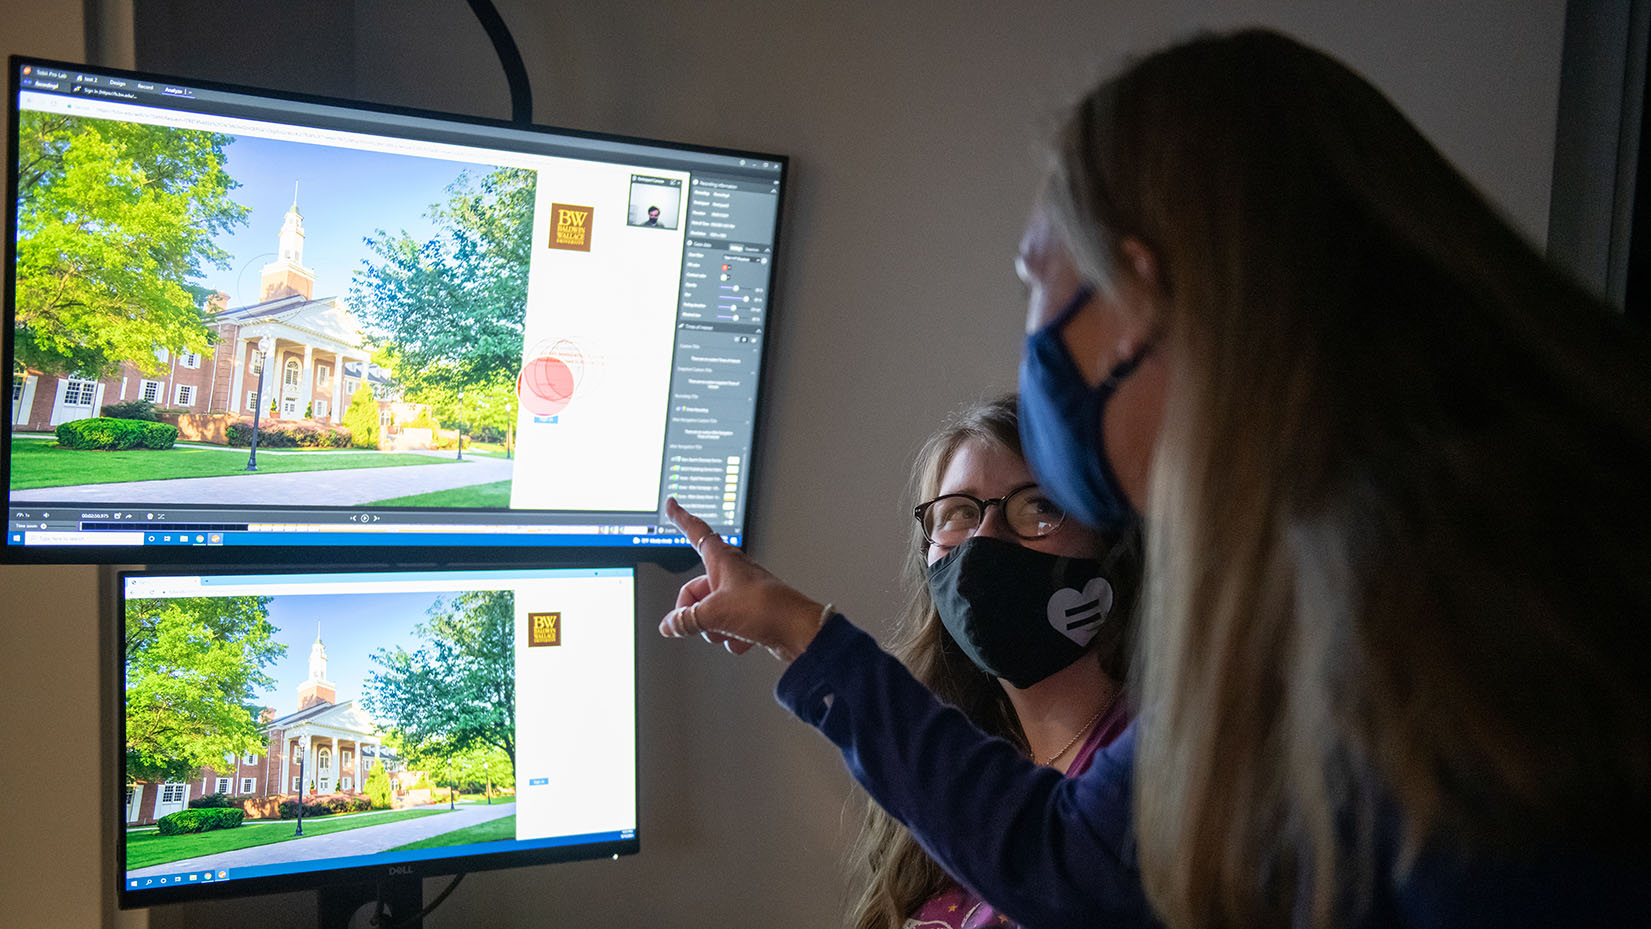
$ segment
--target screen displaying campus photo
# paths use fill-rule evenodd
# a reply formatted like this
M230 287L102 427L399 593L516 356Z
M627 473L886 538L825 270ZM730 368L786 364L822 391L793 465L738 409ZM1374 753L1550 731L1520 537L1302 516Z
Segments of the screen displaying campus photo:
M133 906L233 891L225 883L328 877L324 872L506 853L542 853L538 861L611 854L637 838L634 571L620 568L286 575L136 574L122 576L123 642L121 744L124 759L121 900Z
M785 161L777 157L467 121L12 59L14 260L7 269L10 413L6 427L7 555L76 550L75 560L145 560L88 556L87 549L178 548L199 561L202 548L393 545L682 546L661 510L672 494L731 537L743 533Z

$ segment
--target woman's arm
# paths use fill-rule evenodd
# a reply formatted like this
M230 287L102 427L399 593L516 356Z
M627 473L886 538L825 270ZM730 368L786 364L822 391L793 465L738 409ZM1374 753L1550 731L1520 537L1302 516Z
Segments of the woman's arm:
M778 684L780 701L838 745L851 772L878 803L908 827L940 865L998 909L1031 929L1156 926L1144 897L1134 859L1130 815L1133 729L1099 753L1086 773L1070 780L1025 758L1011 744L985 735L956 710L943 705L897 661L840 615L825 621L824 607L781 582L671 501L667 511L699 551L708 573L685 584L659 631L666 636L700 635L739 654L758 644L792 664Z

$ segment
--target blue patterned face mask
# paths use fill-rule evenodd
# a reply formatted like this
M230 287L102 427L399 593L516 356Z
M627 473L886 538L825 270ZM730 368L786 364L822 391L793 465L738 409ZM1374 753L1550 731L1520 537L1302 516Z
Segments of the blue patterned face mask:
M1061 339L1061 330L1094 293L1092 287L1084 286L1049 324L1028 335L1019 375L1019 428L1026 459L1037 481L1055 503L1087 526L1102 532L1115 531L1132 524L1139 516L1125 495L1106 456L1102 433L1104 407L1124 378L1132 374L1151 350L1150 343L1131 357L1119 362L1099 385L1091 389Z

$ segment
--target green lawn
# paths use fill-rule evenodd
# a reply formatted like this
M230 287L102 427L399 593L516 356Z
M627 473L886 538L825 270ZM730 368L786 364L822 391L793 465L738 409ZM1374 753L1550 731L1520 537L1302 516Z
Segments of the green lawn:
M438 491L389 498L370 502L366 506L403 506L509 508L511 481L506 480Z
M178 836L162 836L155 832L129 832L127 838L127 869L133 869L244 848L278 843L295 839L296 820L248 820L239 827ZM303 824L304 838L444 813L448 811L421 809L400 811L333 815L322 817L306 817Z
M165 450L90 451L59 448L51 441L13 438L11 445L11 490L171 478L230 476L251 473L245 470L249 455L248 449L181 447ZM298 454L259 455L257 473L303 472L343 469L442 464L447 462L424 455L399 453L335 454L320 450Z
M394 848L390 851L406 851L494 841L511 839L515 838L515 815L509 815L472 826L466 827Z

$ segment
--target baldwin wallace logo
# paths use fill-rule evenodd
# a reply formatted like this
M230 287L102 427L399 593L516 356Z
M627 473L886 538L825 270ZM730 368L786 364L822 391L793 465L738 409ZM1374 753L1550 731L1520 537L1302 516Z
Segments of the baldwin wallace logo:
M561 642L560 638L562 614L557 612L529 612L528 617L530 625L528 647L560 646Z
M591 251L591 231L594 207L557 203L553 203L552 207L555 220L548 244L552 248L568 250Z

